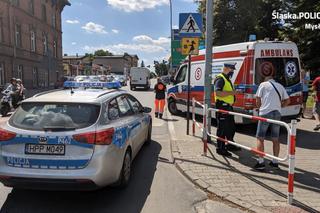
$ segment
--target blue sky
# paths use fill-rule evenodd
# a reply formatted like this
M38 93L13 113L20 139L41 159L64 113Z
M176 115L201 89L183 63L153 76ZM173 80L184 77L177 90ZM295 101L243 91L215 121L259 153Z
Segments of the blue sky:
M63 53L70 55L89 53L97 49L106 49L116 54L120 54L124 52L131 54L137 54L141 60L144 60L146 65L153 63L153 60L158 60L167 59L170 55L170 19L169 0L70 0L71 6L66 6L62 13L63 49ZM179 21L179 13L186 12L196 12L197 5L191 0L172 0L173 8L173 25L177 28Z

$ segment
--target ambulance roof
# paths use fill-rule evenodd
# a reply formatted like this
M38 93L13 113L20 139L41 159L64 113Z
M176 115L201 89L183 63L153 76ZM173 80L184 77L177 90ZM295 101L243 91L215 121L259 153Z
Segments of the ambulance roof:
M246 42L238 43L226 45L218 46L214 46L213 49L213 53L223 52L239 50L241 51L242 50L253 49L255 44L272 44L276 43L287 44L293 44L292 42L278 41L268 41L258 40L260 41ZM204 55L205 53L205 49L199 51L199 55Z

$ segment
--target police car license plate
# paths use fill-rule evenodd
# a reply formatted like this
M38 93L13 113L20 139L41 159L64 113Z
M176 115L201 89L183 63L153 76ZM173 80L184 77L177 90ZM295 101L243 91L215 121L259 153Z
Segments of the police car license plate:
M65 155L65 145L63 144L58 145L46 144L26 144L25 147L25 154L29 154L46 155Z

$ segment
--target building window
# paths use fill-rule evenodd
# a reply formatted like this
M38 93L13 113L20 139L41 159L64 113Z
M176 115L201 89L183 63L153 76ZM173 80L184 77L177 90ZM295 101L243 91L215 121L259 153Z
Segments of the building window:
M32 30L30 33L31 48L31 51L34 52L36 51L36 36L34 31Z
M46 55L47 55L48 51L48 38L46 34L47 33L43 33L43 54Z
M3 30L3 19L4 18L0 17L0 42L3 42L4 41Z
M55 29L56 25L56 15L55 11L53 11L52 20L52 25Z
M41 8L42 8L41 12L42 10L42 21L43 19L46 23L47 19L46 9L46 5L44 4L42 4Z
M10 0L11 4L16 5L14 6L19 6L19 0Z
M32 76L33 77L32 80L33 84L33 88L37 88L38 86L38 71L37 67L33 67L33 71Z
M4 85L5 83L4 68L4 63L0 63L0 85Z
M53 41L53 45L54 57L57 57L57 42L55 41Z
M33 15L34 15L34 0L29 0L29 13Z
M18 65L18 78L22 80L23 82L23 65Z
M16 27L15 32L16 30L15 35L15 42L17 47L21 47L21 25L17 24L16 23Z

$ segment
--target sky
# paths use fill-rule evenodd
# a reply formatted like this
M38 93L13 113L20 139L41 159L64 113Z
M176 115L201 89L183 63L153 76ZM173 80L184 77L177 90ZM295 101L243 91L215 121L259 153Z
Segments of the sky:
M145 65L153 64L154 60L168 59L170 55L170 13L169 0L69 0L72 6L66 6L62 13L63 49L63 54L74 55L84 55L84 53L92 53L98 49L102 49L107 50L115 54L122 54L126 52L130 54L137 54L140 59L144 61ZM196 12L197 6L192 0L172 0L173 8L173 28L178 28L179 22L179 13Z

